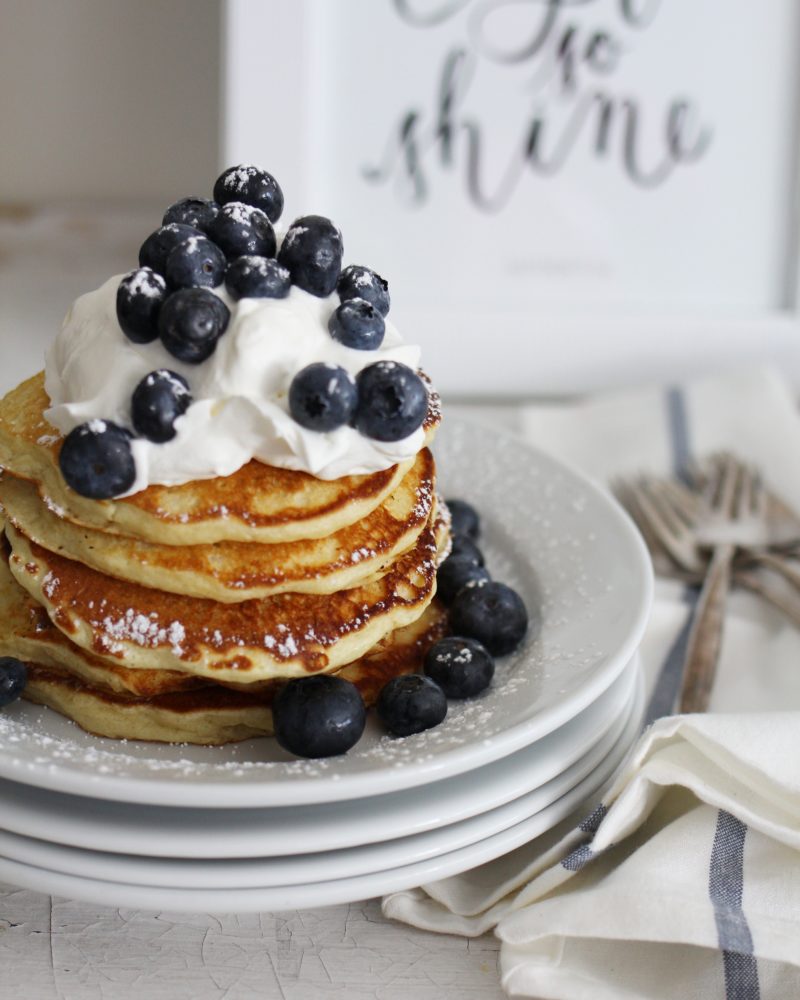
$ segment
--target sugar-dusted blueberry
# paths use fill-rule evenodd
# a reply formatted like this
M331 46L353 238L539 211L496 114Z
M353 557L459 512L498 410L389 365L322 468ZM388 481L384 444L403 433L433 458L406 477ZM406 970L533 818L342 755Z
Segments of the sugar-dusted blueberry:
M475 508L464 500L452 498L444 500L451 514L451 529L454 536L466 536L474 541L480 536L480 518Z
M520 596L510 587L502 583L489 581L464 588L458 593L450 608L450 623L453 633L477 639L494 655L503 655L514 650L524 638L529 624L528 612Z
M108 499L127 492L136 480L136 468L130 442L132 437L126 429L110 421L94 419L73 429L65 438L59 456L59 464L65 480L73 490L83 496L93 499Z
M490 575L486 568L476 563L468 556L451 554L448 558L443 561L437 572L437 595L444 604L449 606L464 586L490 580Z
M462 699L474 697L488 687L494 675L495 669L494 659L486 648L475 639L450 636L440 640L431 647L425 657L424 664L425 674L438 684L449 699Z
M335 290L340 273L343 249L342 234L331 220L322 216L310 215L296 219L286 233L278 254L278 261L290 271L293 284L318 297L326 297Z
M419 428L425 420L428 408L427 392L423 381L413 370L399 362L389 361L380 361L361 370L357 376L358 405L355 417L355 426L364 436L383 441L395 441L407 437Z
M328 363L318 362L307 366L296 375L290 385L288 399L290 412L294 420L302 426L315 431L331 431L350 422L357 403L356 385L350 374L343 368Z
M231 260L242 255L256 255L274 258L277 244L272 224L266 214L260 209L242 202L231 201L222 206L219 212L210 225L208 235L223 251L227 258Z
M139 249L139 264L151 268L160 274L165 276L167 258L175 246L193 236L201 236L206 235L195 227L180 223L170 223L161 227L149 235Z
M0 657L0 707L6 706L19 698L27 682L27 668L23 662L13 657Z
M441 688L430 678L420 674L408 674L393 678L381 690L376 706L377 713L384 726L396 736L406 736L424 731L437 725L443 721L447 713L447 699Z
M472 539L465 535L453 534L450 556L455 556L469 558L475 565L482 566L485 564L484 556L480 549Z
M131 271L123 277L118 287L116 299L116 309L118 321L123 332L129 340L139 344L153 342L158 336L158 316L160 309L168 294L166 282L162 276L149 267L140 267Z
M328 328L332 337L345 346L361 350L373 350L379 348L384 338L385 326L383 317L377 309L365 299L353 298L342 302L330 316Z
M162 220L162 225L167 225L171 223L177 223L191 226L203 232L207 232L209 226L219 211L219 204L214 200L191 197L186 197L172 204L165 213Z
M289 294L291 283L290 272L273 258L253 255L243 255L232 260L225 273L225 284L228 292L236 300L243 298L284 298Z
M277 222L283 210L284 198L281 188L275 178L265 170L252 165L243 164L226 169L215 182L213 194L217 202L223 204L234 201L242 202L256 207L264 211L272 223Z
M354 684L340 677L318 674L288 682L275 699L272 708L275 735L279 744L294 755L306 758L323 758L346 753L361 737L366 723L366 709L360 693Z
M214 288L222 283L226 267L226 258L221 249L205 236L196 236L188 239L174 247L167 258L165 274L168 284L173 288L207 287Z
M361 265L349 265L342 271L336 286L340 298L343 302L350 299L361 298L372 304L384 317L388 314L390 307L390 298L388 282L374 271Z
M166 350L181 361L197 365L206 360L214 351L220 336L226 331L230 316L228 308L213 292L204 288L180 289L168 297L161 309L159 317L159 335Z
M140 435L155 443L162 443L174 439L176 432L174 425L177 418L185 413L192 401L188 383L184 377L179 374L166 369L159 369L148 374L138 384L132 396L131 412L134 429Z

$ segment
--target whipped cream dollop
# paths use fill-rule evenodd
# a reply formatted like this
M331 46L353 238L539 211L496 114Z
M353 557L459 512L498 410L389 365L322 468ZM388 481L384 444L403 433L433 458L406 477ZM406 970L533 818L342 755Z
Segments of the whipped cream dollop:
M146 344L134 344L123 333L116 317L116 295L122 274L75 301L46 357L45 383L51 404L44 417L64 434L89 420L108 420L131 427L131 396L141 380L152 371L166 368L186 377L194 402L175 423L176 438L160 445L138 437L131 442L138 475L127 496L152 484L177 485L194 480L230 475L252 459L326 479L377 472L414 456L425 443L423 427L401 441L385 442L367 438L348 425L329 432L315 432L295 423L288 410L288 389L295 374L317 361L340 366L353 375L374 362L390 360L419 369L420 347L405 343L394 325L387 319L384 341L377 350L355 350L335 341L328 331L328 319L340 302L337 293L320 299L293 285L286 299L231 299L223 285L213 290L231 310L230 322L211 357L199 365L185 364L168 353L159 340Z

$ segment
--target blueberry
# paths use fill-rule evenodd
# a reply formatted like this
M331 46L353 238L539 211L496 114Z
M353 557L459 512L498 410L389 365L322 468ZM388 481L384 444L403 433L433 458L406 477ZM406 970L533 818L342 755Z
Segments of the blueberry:
M476 566L483 566L485 562L483 554L477 545L472 539L465 535L455 534L452 540L451 551L449 555L469 558Z
M273 176L263 169L250 165L240 165L229 168L222 173L215 183L213 191L214 198L221 204L237 201L257 207L264 212L272 223L277 222L283 210L284 198L281 188Z
M126 274L121 281L117 291L116 304L117 318L123 332L129 340L139 344L153 342L158 336L158 316L160 308L167 296L167 287L163 277L148 267L140 267Z
M171 288L207 287L212 288L221 284L225 273L226 259L221 249L204 236L190 238L174 247L167 258L165 275Z
M272 224L266 214L258 208L239 202L227 202L220 210L209 226L209 236L223 251L229 260L245 254L274 257L277 244Z
M95 419L74 428L66 437L60 451L59 462L64 479L73 490L83 496L93 499L108 499L129 491L136 478L136 469L130 443L131 434L126 430L113 422Z
M477 639L494 655L502 655L513 651L524 638L528 625L528 613L520 596L510 586L497 582L486 582L464 588L459 592L450 608L450 626L455 634Z
M462 588L471 583L490 580L490 573L482 566L477 564L468 556L450 555L441 565L437 572L437 595L445 605L450 605Z
M275 736L282 747L297 756L309 758L321 758L345 753L360 739L365 726L366 712L363 700L355 685L341 678L318 674L288 682L275 699L272 708Z
M373 270L360 265L350 265L342 271L336 286L340 299L344 301L355 298L362 298L372 304L384 318L388 314L390 306L389 283Z
M329 332L333 338L345 346L361 350L375 350L381 345L385 332L385 323L379 311L365 299L353 298L341 303L331 315L328 325Z
M27 669L23 661L10 657L0 657L0 707L6 706L19 698L26 684L27 678Z
M490 653L481 643L474 639L453 636L444 638L433 645L425 656L424 665L425 674L438 684L448 698L461 699L473 697L483 691L491 682L495 669L495 663Z
M188 225L203 232L207 232L208 228L220 209L218 202L207 199L188 197L180 200L172 204L165 213L162 220L162 225L167 225L171 223L176 223Z
M451 529L454 536L465 536L474 540L478 538L480 533L480 518L474 507L465 501L458 499L446 499L445 502L451 514Z
M423 381L408 367L395 361L380 361L365 368L356 376L359 400L355 418L355 426L365 436L383 441L395 441L407 437L420 427L425 419L428 407L427 393Z
M167 258L174 247L191 237L205 235L200 230L191 226L179 223L170 223L162 226L146 238L139 251L139 264L151 268L160 274L165 276Z
M349 422L355 410L357 399L356 385L350 374L344 368L326 363L316 362L301 370L294 378L290 386L288 399L290 412L294 420L302 426L315 431L331 431Z
M229 293L234 299L249 298L284 298L289 294L291 282L289 271L272 258L252 255L244 255L233 260L228 266L225 276L225 284Z
M334 291L340 274L343 246L341 233L329 218L313 215L295 219L284 238L277 259L290 271L293 284L318 297L326 297Z
M226 330L230 316L228 308L213 292L204 288L189 288L174 292L164 303L159 316L159 334L166 350L181 361L193 364L199 364L208 358L215 350L219 338Z
M176 434L174 424L177 418L186 412L192 401L187 381L181 375L166 369L161 369L149 373L137 386L132 397L132 423L137 433L153 442L162 443L173 439Z
M394 735L405 736L424 731L440 724L447 715L447 703L445 693L432 679L419 674L408 674L393 678L381 690L376 706L377 713L384 726Z

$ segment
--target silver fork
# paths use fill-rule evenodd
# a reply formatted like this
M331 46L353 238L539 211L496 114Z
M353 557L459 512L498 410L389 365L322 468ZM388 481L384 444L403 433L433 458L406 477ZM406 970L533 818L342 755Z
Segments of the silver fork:
M674 480L645 477L629 482L619 480L612 484L616 494L637 523L653 556L657 572L695 582L705 579L689 644L681 706L682 711L704 710L707 705L720 646L725 600L730 585L733 556L740 546L764 542L770 529L765 527L765 491L759 477L730 456L718 456L711 464L709 476L703 475L704 495L700 495ZM737 569L734 581L763 596L800 627L800 604L753 573ZM713 544L713 554L709 563L707 547ZM791 530L797 532L796 518Z

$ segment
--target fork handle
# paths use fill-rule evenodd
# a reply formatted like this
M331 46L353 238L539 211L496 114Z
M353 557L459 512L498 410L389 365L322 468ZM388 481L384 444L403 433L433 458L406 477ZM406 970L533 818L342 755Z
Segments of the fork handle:
M704 580L689 638L679 705L679 713L705 712L709 702L719 656L723 627L726 598L730 585L732 564L735 546L728 544L715 546Z
M788 562L786 557L767 552L758 551L752 553L753 561L758 565L766 566L782 576L797 589L800 589L800 570Z

